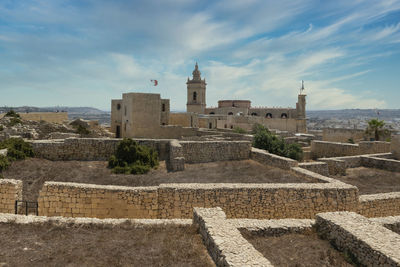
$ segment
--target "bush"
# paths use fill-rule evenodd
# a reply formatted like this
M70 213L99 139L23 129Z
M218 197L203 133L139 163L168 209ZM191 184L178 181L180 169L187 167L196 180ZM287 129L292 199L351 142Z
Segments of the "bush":
M0 172L8 168L10 164L10 163L7 157L6 156L0 155Z
M14 125L20 124L22 123L21 119L17 117L12 117L10 120L10 122L8 124L9 127L16 126Z
M3 131L4 129L3 125L0 125L0 131Z
M233 132L241 134L246 134L247 132L247 131L240 127L238 127L236 126L233 130Z
M34 153L33 152L32 145L19 138L10 138L12 139L7 139L1 142L0 143L0 149L8 149L7 156L7 157L9 161L22 160L28 157L33 157Z
M7 112L5 116L6 117L20 118L20 115L13 110L11 110Z
M146 146L140 145L135 141L131 139L123 139L118 145L115 154L111 156L109 160L108 167L112 169L114 173L133 174L142 174L147 173L150 169L155 167L159 165L157 152L150 148Z
M298 144L286 144L282 138L272 134L268 129L261 125L256 125L252 128L255 133L253 143L253 147L254 147L266 150L270 153L300 161L303 156L303 152L301 146Z
M88 129L81 125L78 125L76 128L76 133L80 134L82 136L89 135L90 133L90 131Z

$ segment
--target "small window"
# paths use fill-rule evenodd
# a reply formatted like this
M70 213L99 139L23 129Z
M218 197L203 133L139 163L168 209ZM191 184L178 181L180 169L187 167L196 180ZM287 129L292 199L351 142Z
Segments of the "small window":
M196 101L197 99L197 94L195 91L193 94L193 101Z
M233 112L229 112L228 115L233 115Z
M208 113L211 115L212 115L216 114L213 112Z
M124 106L124 111L125 117L127 114L127 108L128 107Z
M163 102L162 107L162 112L165 112L165 104Z
M210 121L209 125L209 129L212 129L212 123Z
M250 114L252 115L250 116L258 116L258 114L254 112Z
M226 125L225 123L224 128L227 128L227 124Z
M117 110L120 110L121 108L121 106L118 102L117 106Z
M231 125L230 128L233 129L233 125Z
M287 119L287 117L288 117L286 113L282 113L281 116L282 119Z
M267 113L266 116L266 118L272 118L272 114L271 113Z

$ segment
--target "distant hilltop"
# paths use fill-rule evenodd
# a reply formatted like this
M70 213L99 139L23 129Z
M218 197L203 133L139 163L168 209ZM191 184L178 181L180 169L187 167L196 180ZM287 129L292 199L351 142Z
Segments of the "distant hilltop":
M307 110L307 118L313 118L328 119L332 118L343 119L354 119L359 118L357 119L374 118L379 117L380 119L384 119L388 120L400 118L400 109L343 109L339 110Z
M58 106L54 107L37 107L27 106L23 106L21 107L0 107L0 113L4 113L12 109L13 110L20 113L35 112L68 112L69 115L78 114L97 115L107 114L111 113L107 111L103 111L96 108L88 107L62 107Z

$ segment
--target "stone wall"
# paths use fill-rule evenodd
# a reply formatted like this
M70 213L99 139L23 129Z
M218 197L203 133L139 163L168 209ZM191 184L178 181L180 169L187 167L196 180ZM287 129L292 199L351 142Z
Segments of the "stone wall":
M361 265L370 266L400 266L400 235L399 235L379 224L373 222L362 216L355 213L343 212L318 214L316 218L316 227L319 234L324 238L335 244L339 249L347 252L351 255L354 255Z
M400 135L393 135L391 139L391 151L395 158L395 159L400 160Z
M334 142L318 141L311 141L311 156L313 159L320 158L324 158L348 156L361 155L366 154L370 154L385 153L390 152L390 143L386 142L373 142L365 141L358 144L338 143Z
M260 149L252 147L251 150L251 158L256 161L269 166L277 167L283 169L289 169L298 165L298 161L289 158L283 157L273 154L269 153L265 150Z
M359 129L355 129L335 128L324 128L322 134L322 139L323 141L336 142L340 142L344 143L348 142L349 139L353 139L353 141L358 142L364 140L365 136L365 130Z
M32 112L30 113L19 113L19 114L23 120L28 120L40 122L38 121L44 121L52 123L57 123L61 124L68 120L68 113L66 112ZM0 114L0 119L4 117L5 113L4 114Z
M157 218L158 211L157 194L157 187L134 187L112 186L105 186L85 184L52 182L45 182L38 199L39 211L39 215L46 216L81 217L112 218Z
M220 208L209 209L199 208L195 208L193 214L193 223L198 225L200 234L209 253L217 266L274 266L244 238L236 227L228 222L224 213Z
M18 200L22 200L22 181L10 179L0 179L0 213L14 213L15 209L15 201Z
M400 192L394 192L390 193L386 193L365 195L359 196L359 206L358 213L364 216L369 217L376 217L395 216L400 215Z
M319 174L326 176L330 175L329 174L328 164L325 162L307 162L305 163L300 163L297 165L301 168L306 169Z
M395 172L400 172L400 161L398 160L389 159L373 157L365 156L361 156L362 166L368 167L370 168L374 168L392 171Z
M185 162L190 163L195 163L208 162L230 160L241 160L250 158L250 153L251 145L249 141L205 141L201 142L193 141L182 141L178 143L182 146L183 157L185 158Z
M151 218L155 219L184 218L191 218L194 207L221 207L226 213L229 218L255 218L259 219L300 218L312 218L319 212L346 210L357 210L358 204L358 188L340 182L307 184L162 184L158 187L128 187L104 186L69 183L46 182L39 196L39 215L48 216L84 217L115 218Z
M123 139L93 138L68 138L64 140L40 140L31 142L35 153L35 157L48 159L51 160L108 160L110 156L114 153L118 143ZM157 151L161 160L164 160L168 158L169 143L170 140L156 139L135 139L139 144L151 147Z

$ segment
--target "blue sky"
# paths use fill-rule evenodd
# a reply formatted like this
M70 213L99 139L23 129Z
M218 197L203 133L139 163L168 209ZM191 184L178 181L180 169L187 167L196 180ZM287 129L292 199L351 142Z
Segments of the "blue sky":
M207 106L216 106L218 99L250 99L254 106L294 106L302 79L305 83L309 109L370 108L400 108L400 0L344 0L328 1L286 0L228 0L214 1L168 0L159 1L97 0L0 0L0 105L15 106L25 105L38 106L91 106L106 110L110 110L110 99L121 97L123 92L144 92L161 93L161 97L171 99L171 109L184 110L186 106L186 80L193 70L196 60L207 83ZM151 86L150 79L158 79L158 87Z

